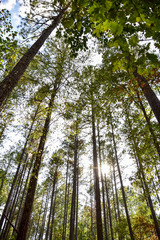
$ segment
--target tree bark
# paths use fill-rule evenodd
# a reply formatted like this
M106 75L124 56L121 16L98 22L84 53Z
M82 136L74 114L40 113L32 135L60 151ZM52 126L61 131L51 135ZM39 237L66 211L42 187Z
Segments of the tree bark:
M147 79L143 76L142 77L139 73L138 75L137 68L133 73L139 85L151 108L152 109L155 116L158 122L160 123L160 102L153 90L151 88L149 84L148 83Z
M104 224L105 236L105 240L106 240L110 239L108 238L107 225L106 211L105 196L104 181L104 179L102 173L102 164L101 149L101 145L100 136L99 127L99 123L97 124L98 140L99 153L100 169L101 176L102 190L102 194L103 208Z
M8 214L9 208L11 201L11 200L15 186L22 166L22 161L24 157L26 149L29 139L30 135L32 131L33 125L34 125L37 114L38 113L39 105L37 107L33 118L32 121L29 131L27 135L26 140L24 144L24 146L22 150L22 152L20 156L19 163L14 177L10 191L8 196L7 201L4 208L1 218L0 223L0 229L2 233L2 227L5 217L6 214Z
M76 133L74 145L74 164L73 181L73 186L72 199L71 206L70 223L70 233L69 240L74 240L74 236L75 220L75 216L76 194L77 194L76 191L76 187L77 183L76 185L77 180L76 182L77 176L77 170L78 154L78 143L77 128L77 124L76 127Z
M100 195L99 178L98 169L97 152L96 140L95 123L95 119L93 103L94 105L93 95L92 98L92 132L93 150L93 161L94 179L95 194L96 210L96 215L97 233L97 239L99 240L103 240L102 220L101 213L101 202Z
M109 219L110 227L111 239L114 240L113 232L112 219L111 211L110 202L109 194L108 185L106 177L106 174L105 177L105 183L106 191L107 199L108 207Z
M19 226L17 238L16 240L26 240L29 223L32 210L34 197L37 183L38 176L41 164L42 158L42 156L46 140L49 129L49 126L51 118L51 114L55 96L57 91L57 89L54 89L53 93L52 91L51 99L50 101L46 119L45 122L42 135L40 141L37 154L36 153L36 158L32 172L30 180L27 194L24 206L24 208L21 221Z
M160 157L160 146L158 142L157 138L152 127L149 117L148 117L144 106L143 105L142 101L138 92L137 93L138 101L140 105L140 107L143 113L146 120L147 124L149 130L154 143L156 149L159 157Z
M70 2L69 4L61 10L59 14L48 28L44 30L39 38L23 56L16 65L10 73L0 84L0 110L2 106L2 105L7 98L10 94L17 84L19 80L23 74L26 70L31 61L37 53L44 43L49 36L52 32L57 26L60 22L65 12L68 8L70 4Z
M66 174L66 179L65 194L64 209L63 225L63 229L62 240L65 240L66 238L66 233L67 219L67 211L68 209L67 204L68 200L67 202L68 196L68 192L67 190L69 186L68 185L68 175L69 161L69 157L67 161Z
M48 188L48 193L47 194L45 203L44 212L43 216L42 223L39 235L38 240L42 240L43 238L45 224L47 215L48 204L49 200L50 191ZM34 239L37 240L37 238Z
M78 205L79 201L79 170L78 172L79 168L79 165L77 160L77 174L76 183L76 187L77 191L75 192L77 192L76 201L76 221L75 236L75 240L79 239L78 238L78 216L79 210L78 212L79 208L78 210L79 203Z
M160 240L160 230L157 219L156 214L154 210L154 208L151 197L148 185L146 181L144 170L142 163L142 161L140 157L138 149L137 144L134 137L132 133L132 129L131 124L129 120L128 118L128 120L129 128L132 135L131 134L131 138L132 146L133 150L136 161L137 167L140 173L139 176L140 180L141 180L144 191L145 197L147 197L147 199L146 200L149 206L154 223L158 239Z
M50 209L48 220L46 235L45 239L48 240L48 238L50 234L49 234L51 229L51 225L50 223L52 215L53 210L54 200L55 188L57 180L58 175L57 174L58 166L57 164L55 171L53 179L52 192L51 200Z
M114 135L114 131L112 121L112 115L111 117L111 125L112 133L113 145L114 149L115 157L116 162L119 175L121 187L123 199L125 210L126 215L127 219L128 226L130 234L131 240L134 240L134 237L133 230L132 230L130 218L128 210L126 198L124 189L123 182L121 174L121 172L118 159L117 150L115 139Z

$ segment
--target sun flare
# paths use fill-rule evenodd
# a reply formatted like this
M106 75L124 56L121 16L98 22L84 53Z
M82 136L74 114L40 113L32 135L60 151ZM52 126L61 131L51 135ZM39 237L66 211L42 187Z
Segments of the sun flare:
M110 165L109 165L106 163L102 163L101 168L102 173L105 177L105 174L107 177L110 173L111 169L110 170Z

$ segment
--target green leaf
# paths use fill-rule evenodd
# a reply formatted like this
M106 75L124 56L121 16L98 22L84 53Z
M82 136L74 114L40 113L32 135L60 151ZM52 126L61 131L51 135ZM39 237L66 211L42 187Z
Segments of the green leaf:
M62 23L64 27L68 28L72 26L74 22L74 19L70 18L67 18L63 20Z
M148 59L153 63L155 64L159 62L158 61L157 55L156 55L152 53L148 53L146 54Z
M116 22L111 22L110 24L110 28L111 32L115 35L120 35L121 34L123 30L123 26Z
M112 6L113 3L109 1L105 1L106 9L108 12Z

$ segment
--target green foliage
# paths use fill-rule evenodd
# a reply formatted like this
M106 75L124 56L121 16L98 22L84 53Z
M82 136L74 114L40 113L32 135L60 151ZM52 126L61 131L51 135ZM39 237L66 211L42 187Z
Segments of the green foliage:
M14 66L12 65L15 64L16 60L15 50L17 46L17 39L16 41L17 32L13 30L12 24L11 21L11 16L8 10L4 9L0 10L0 23L1 21L0 30L0 50L1 48L0 55L0 70L2 70L6 64L7 68L8 67Z

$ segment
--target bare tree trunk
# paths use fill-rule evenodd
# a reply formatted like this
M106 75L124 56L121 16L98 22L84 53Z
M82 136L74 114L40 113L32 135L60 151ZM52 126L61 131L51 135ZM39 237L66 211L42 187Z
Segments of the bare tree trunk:
M94 105L93 95L92 98L92 131L93 149L93 161L94 179L95 193L96 211L96 215L97 233L97 239L99 240L103 240L102 220L101 213L101 201L100 196L99 179L98 169L97 152L96 138L95 125L95 119L93 103Z
M117 167L119 175L121 187L123 199L125 210L126 215L127 219L128 226L130 234L131 240L134 240L134 237L133 230L132 230L130 218L128 210L126 198L124 189L123 182L121 174L121 172L118 159L117 150L115 139L114 135L114 131L112 121L112 115L111 118L111 122L112 134L113 144L115 156L116 164L117 162Z
M66 182L65 191L65 195L64 210L63 225L63 229L62 240L65 240L66 238L66 233L67 219L67 211L68 209L67 204L68 194L67 190L69 186L68 185L68 175L69 163L69 159L67 160L66 175Z
M158 239L160 240L160 230L157 219L156 214L154 210L154 208L151 197L148 185L146 181L144 170L142 163L142 161L140 157L136 141L135 140L134 135L132 133L132 129L131 124L129 120L127 118L129 127L131 134L131 138L132 146L133 150L137 165L138 171L139 169L140 174L139 176L142 183L142 184L144 191L145 196L147 196L147 200L146 198L148 205L149 205L152 216L154 223Z
M101 146L100 135L99 126L99 122L97 125L98 138L99 154L100 168L101 178L102 188L102 192L103 208L104 224L105 236L105 240L106 240L110 239L108 237L107 226L106 211L105 196L104 181L102 173L102 165L101 150Z
M42 159L43 152L47 136L49 130L49 126L51 118L51 114L55 96L57 91L57 87L56 90L54 87L54 91L52 93L51 98L48 109L47 115L44 126L42 135L40 141L37 153L36 154L36 158L32 172L30 180L27 194L24 206L22 217L19 227L18 232L17 239L15 240L26 240L29 223L32 210L34 197L37 184L37 181L40 168Z
M115 171L115 163L113 160L112 165L113 163L113 175L114 183L115 191L116 201L117 211L118 221L120 224L121 219L119 206L119 202L117 188L116 176ZM118 239L121 240L122 240L122 238L119 233L118 231Z
M53 206L52 213L52 217L50 231L49 240L52 240L53 231L54 221L55 212L56 200L57 194L55 189L54 198Z
M114 240L113 232L112 219L111 210L110 203L109 192L108 185L106 177L106 174L105 177L105 183L106 191L107 199L108 207L109 219L110 225L111 239Z
M76 204L76 226L75 230L76 228L75 235L75 240L79 239L78 238L78 212L79 208L78 210L79 203L78 205L79 201L79 164L77 160L77 177L76 181L77 185L76 187L77 189Z
M47 229L45 239L48 240L49 235L51 227L51 223L50 223L52 215L53 210L54 200L55 188L57 180L58 175L57 174L58 166L57 164L55 171L53 179L52 192L51 200L50 209L48 220Z
M46 201L45 204L43 217L40 231L39 235L38 240L42 240L43 238L45 224L47 215L48 204L49 200L50 191L48 189L48 193L46 197ZM34 239L37 240L37 238Z
M26 139L24 146L22 150L22 152L20 156L19 162L16 173L15 174L12 184L7 200L7 201L4 208L1 218L0 223L0 229L2 232L2 227L5 217L8 213L10 207L11 201L12 197L13 199L13 193L16 185L17 179L18 181L19 174L21 170L22 166L22 161L24 157L26 150L27 145L30 137L30 135L32 131L33 125L34 125L37 114L38 113L39 105L38 105L35 112L34 117L33 117L31 125L28 133Z
M74 240L74 236L75 220L75 212L76 196L76 187L77 183L76 185L77 180L76 182L77 176L77 169L78 153L78 143L77 128L77 124L76 127L76 133L74 145L75 145L74 148L74 165L73 180L73 184L72 201L71 206L70 223L70 233L69 240Z

